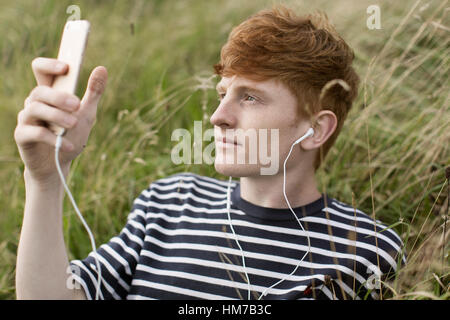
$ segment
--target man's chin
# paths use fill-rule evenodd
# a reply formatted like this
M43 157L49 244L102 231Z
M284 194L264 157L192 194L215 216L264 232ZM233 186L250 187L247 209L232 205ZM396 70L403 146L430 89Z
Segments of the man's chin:
M214 164L214 166L217 172L225 176L238 177L260 176L260 168L258 165L240 164L232 164L220 163L216 161Z

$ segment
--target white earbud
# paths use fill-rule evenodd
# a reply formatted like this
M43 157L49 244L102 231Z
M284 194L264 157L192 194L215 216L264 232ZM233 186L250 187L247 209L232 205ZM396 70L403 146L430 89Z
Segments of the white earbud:
M299 143L305 139L313 135L314 135L314 130L311 126L311 128L309 128L307 132L300 138L298 139L293 143L294 145Z

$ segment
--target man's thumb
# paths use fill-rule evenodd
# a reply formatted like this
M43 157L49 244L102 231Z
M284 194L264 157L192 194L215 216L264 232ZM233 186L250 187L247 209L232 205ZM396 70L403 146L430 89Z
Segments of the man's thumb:
M107 81L108 73L106 68L102 66L97 66L92 72L89 78L86 90L82 100L82 106L90 108L91 106L95 107L98 103L105 89Z

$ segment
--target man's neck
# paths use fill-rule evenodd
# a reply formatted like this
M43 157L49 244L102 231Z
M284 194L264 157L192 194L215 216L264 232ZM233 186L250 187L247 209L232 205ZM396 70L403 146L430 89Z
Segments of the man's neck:
M288 208L288 205L283 194L283 172L282 170L276 175L265 175L245 177L240 177L240 183L241 197L245 200L253 204L264 207L275 208ZM319 199L322 195L318 190L314 172L310 170L307 173L299 169L293 169L294 173L287 170L286 175L286 195L292 208L306 205Z

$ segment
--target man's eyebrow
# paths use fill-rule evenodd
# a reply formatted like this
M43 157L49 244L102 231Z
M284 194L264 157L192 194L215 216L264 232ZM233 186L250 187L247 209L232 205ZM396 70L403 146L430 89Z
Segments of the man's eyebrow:
M235 90L240 91L249 91L254 92L254 93L259 95L266 96L267 95L266 91L250 86L246 85L240 85L236 87L235 86ZM226 91L225 87L220 83L219 82L216 86L216 91Z
M236 87L236 90L243 91L249 91L255 93L259 95L266 96L266 91L250 86L244 85Z

